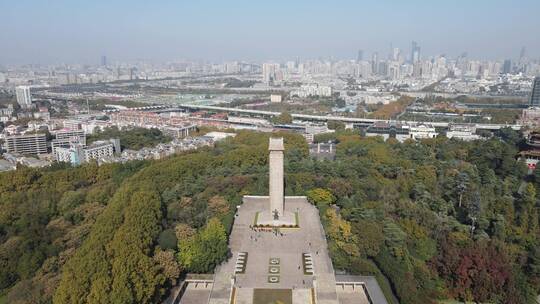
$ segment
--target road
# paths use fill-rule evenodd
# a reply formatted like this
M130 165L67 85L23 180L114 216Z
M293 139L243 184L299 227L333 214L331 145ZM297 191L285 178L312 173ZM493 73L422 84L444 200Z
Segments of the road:
M315 121L338 121L346 123L356 123L371 124L377 122L390 122L391 120L374 119L350 117L312 115L304 114L297 114L291 113L291 116L296 119ZM264 111L222 107L214 106L199 105L183 104L179 104L175 106L182 109L201 110L208 110L222 112L240 113L274 117L281 114L280 112ZM476 126L476 129L489 130L498 130L505 127L509 127L515 130L519 130L522 126L518 124L468 124ZM449 122L425 122L435 127L447 128L449 126ZM410 124L418 124L420 121L400 121L401 123Z

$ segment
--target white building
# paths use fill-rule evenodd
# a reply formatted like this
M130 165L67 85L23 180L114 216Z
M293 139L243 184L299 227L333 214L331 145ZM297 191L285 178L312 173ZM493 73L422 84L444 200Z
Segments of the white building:
M434 138L438 135L434 127L422 124L421 125L415 126L411 126L409 130L409 137L413 139L423 139Z
M539 126L540 124L540 108L536 107L529 107L531 108L523 109L521 117L518 123L529 126Z
M81 129L81 122L77 120L64 120L63 123L64 128L67 129L73 130L77 130Z
M476 134L475 135L476 130L475 128L470 126L464 125L451 125L449 131L447 131L446 136L449 138L453 138L460 139L466 141L476 140L480 138L480 136Z
M315 135L327 133L332 133L336 131L328 129L327 125L326 124L324 125L306 125L305 127L305 131L303 135L303 136L306 140L308 143L312 143L314 141Z
M210 138L214 141L219 141L229 137L235 137L236 135L236 133L232 133L222 132L212 131L214 132L210 132L204 135L204 137Z
M88 162L93 159L99 160L100 159L111 157L114 155L114 144L108 141L104 141L102 142L97 142L92 145L87 147L83 149L82 159L84 162Z
M50 120L50 113L47 108L41 107L40 106L39 111L33 113L33 117L36 119L41 119L46 121Z
M120 153L120 143L118 139L112 139L108 140L95 142L89 146L85 147L82 145L77 143L72 145L68 148L62 147L55 148L55 156L57 161L62 162L68 162L74 165L78 165L93 160L99 161L110 158L116 153Z
M100 130L102 131L106 128L111 127L112 125L109 121L93 120L88 120L90 121L85 121L80 124L80 126L85 133L88 134L93 134L96 130Z
M83 149L79 146L74 146L70 147L58 147L54 148L54 152L55 157L58 162L65 162L77 165L81 163L80 154L81 156L81 149Z
M29 86L20 86L16 87L16 95L17 101L22 108L26 108L31 107L32 103L30 88Z
M270 102L274 103L278 103L282 102L282 96L279 94L271 94L270 98Z
M282 72L281 72L280 68L280 64L276 63L264 63L262 66L263 81L264 83L269 84L274 82L283 80Z
M75 137L79 137L83 139L84 141L84 145L86 142L86 135L84 131L82 130L63 129L55 132L56 138L57 139L69 139Z
M51 141L51 147L53 155L56 157L56 152L58 148L68 148L74 145L78 145L85 146L86 144L86 133L82 130L76 130L65 129L56 131L56 139Z
M18 153L23 155L30 154L47 154L47 149L46 134L27 134L25 135L21 135L7 136L5 139L4 147L8 153Z
M331 133L335 131L333 130L328 129L326 124L323 125L306 125L305 128L305 133L311 134L315 134Z
M5 122L9 121L13 115L14 111L13 106L12 104L9 104L7 108L0 108L0 121Z
M332 96L332 88L329 86L321 86L317 84L313 84L309 85L304 85L299 89L291 92L290 95L293 96L297 96L303 98L311 96L317 96L328 97Z

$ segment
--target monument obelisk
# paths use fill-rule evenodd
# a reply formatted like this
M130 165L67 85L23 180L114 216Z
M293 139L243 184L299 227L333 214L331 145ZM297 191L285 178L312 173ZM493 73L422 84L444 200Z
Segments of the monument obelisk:
M285 205L290 201L298 199L298 197L285 197L284 168L284 138L269 138L269 196L244 196L244 201L253 201L255 200L264 201L264 210L259 210L255 216L255 226L274 227L289 227L298 226L297 219L294 213L287 209Z
M283 138L270 138L269 143L269 191L270 211L275 217L279 217L283 216L284 212L284 147Z

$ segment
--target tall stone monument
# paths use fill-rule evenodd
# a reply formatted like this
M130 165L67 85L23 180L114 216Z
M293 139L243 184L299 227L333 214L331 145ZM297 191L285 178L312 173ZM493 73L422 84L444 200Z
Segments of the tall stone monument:
M284 192L284 142L283 138L269 138L269 196L246 196L243 198L253 201L262 201L265 205L265 209L257 212L255 224L257 226L289 227L297 225L295 215L292 211L287 209L287 201L295 200L299 197L285 197Z
M269 138L269 192L270 210L274 217L280 217L284 215L284 164L284 149L283 138Z

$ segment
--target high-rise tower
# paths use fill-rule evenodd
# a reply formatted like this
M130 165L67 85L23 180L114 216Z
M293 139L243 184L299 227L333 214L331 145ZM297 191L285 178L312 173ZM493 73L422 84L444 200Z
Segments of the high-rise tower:
M410 60L413 64L419 61L420 59L420 48L417 43L416 41L412 41L411 48L411 52L410 56L411 56Z
M510 74L512 71L512 61L510 59L506 59L503 64L503 66L502 70L503 74Z
M376 52L372 54L372 63L371 61L372 67L372 73L374 74L378 74L379 64L378 57L378 53Z
M530 101L530 105L536 107L540 107L540 76L538 76L534 78Z
M22 108L27 108L31 106L32 104L32 100L31 96L30 87L28 86L20 86L16 87L16 95L17 101Z
M357 62L359 62L363 60L363 50L358 50L357 57Z

